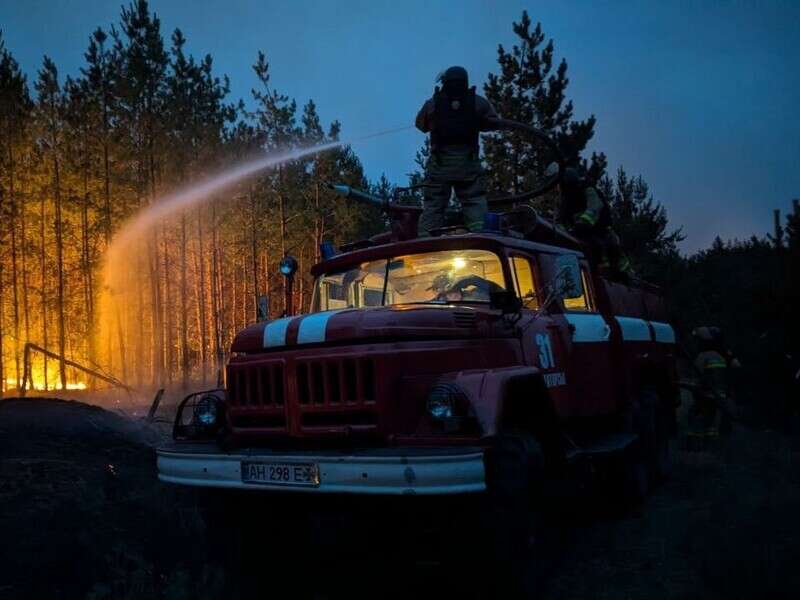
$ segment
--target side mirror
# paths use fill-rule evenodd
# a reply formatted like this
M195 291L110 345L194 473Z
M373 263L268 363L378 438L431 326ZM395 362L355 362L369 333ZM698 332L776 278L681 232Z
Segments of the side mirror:
M521 299L516 296L516 294L510 291L503 290L503 291L490 292L490 307L493 309L500 310L504 315L509 314L514 314L520 312L522 305Z
M554 279L552 288L556 297L563 299L579 298L582 294L582 284L579 264L576 256L572 254L564 254L558 256L555 261L556 274Z

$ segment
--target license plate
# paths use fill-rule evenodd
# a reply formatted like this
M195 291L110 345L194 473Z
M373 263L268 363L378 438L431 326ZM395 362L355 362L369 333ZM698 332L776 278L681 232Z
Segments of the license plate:
M289 463L267 462L243 462L241 464L241 478L244 483L271 485L296 486L319 486L319 472L318 465L313 463Z

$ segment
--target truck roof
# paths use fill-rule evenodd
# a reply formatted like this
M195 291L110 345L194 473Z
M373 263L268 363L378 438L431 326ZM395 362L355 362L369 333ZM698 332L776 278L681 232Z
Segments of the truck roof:
M403 241L393 241L376 245L371 245L338 254L313 266L311 271L314 276L342 268L357 262L362 262L403 255L451 249L455 250L471 248L498 251L507 248L513 248L530 252L553 254L572 254L583 258L583 253L574 249L551 245L516 237L488 232L417 238Z

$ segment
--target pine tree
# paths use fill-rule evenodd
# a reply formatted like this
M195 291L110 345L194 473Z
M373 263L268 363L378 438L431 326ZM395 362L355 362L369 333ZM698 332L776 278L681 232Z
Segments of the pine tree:
M606 176L598 183L598 188L605 196L610 204L615 231L622 240L623 247L631 259L638 274L646 279L660 278L664 274L658 271L664 266L664 262L676 257L678 252L677 244L685 238L680 229L670 231L665 207L654 199L647 184L641 176L630 178L623 167L619 167L615 181Z
M51 163L52 195L54 206L54 228L56 249L57 305L58 343L59 365L59 378L62 389L66 389L66 366L64 361L66 349L65 281L63 196L62 179L65 99L58 80L58 71L51 58L45 57L42 68L39 73L35 88L38 94L37 111L43 126L42 143ZM42 248L43 255L46 250Z
M513 23L513 30L518 39L509 52L500 44L498 48L499 73L489 73L484 92L501 117L532 125L551 135L557 142L568 164L575 165L581 164L581 154L594 134L595 119L593 115L582 121L573 119L573 104L565 97L569 81L567 74L567 62L563 58L556 66L553 40L547 41L539 23L531 31L531 20L525 10L520 21ZM513 131L484 134L484 156L488 169L492 187L497 190L515 192L533 188L543 177L544 170L554 157L537 146L522 132ZM588 164L584 162L584 166L597 181L601 177L605 164L605 156L593 154Z

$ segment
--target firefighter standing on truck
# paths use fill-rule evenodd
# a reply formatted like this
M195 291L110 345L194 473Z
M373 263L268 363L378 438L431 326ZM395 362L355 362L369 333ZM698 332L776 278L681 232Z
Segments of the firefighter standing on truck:
M567 167L561 173L558 183L560 202L558 212L558 220L587 247L587 253L600 269L612 277L627 279L633 275L633 269L629 259L622 249L620 239L611 226L611 212L609 204L602 194L581 175L577 168ZM560 173L558 163L552 163L546 170L547 177L554 177Z
M488 100L475 93L475 87L469 87L467 71L463 67L453 66L444 71L437 79L442 85L436 88L433 97L425 102L416 117L416 127L424 133L430 132L431 154L426 170L423 210L419 223L419 236L428 236L430 231L443 226L445 214L452 191L460 202L465 227L470 231L477 231L483 228L485 215L487 211L486 188L486 179L479 155L479 132L495 130L492 121L498 118L497 113Z

